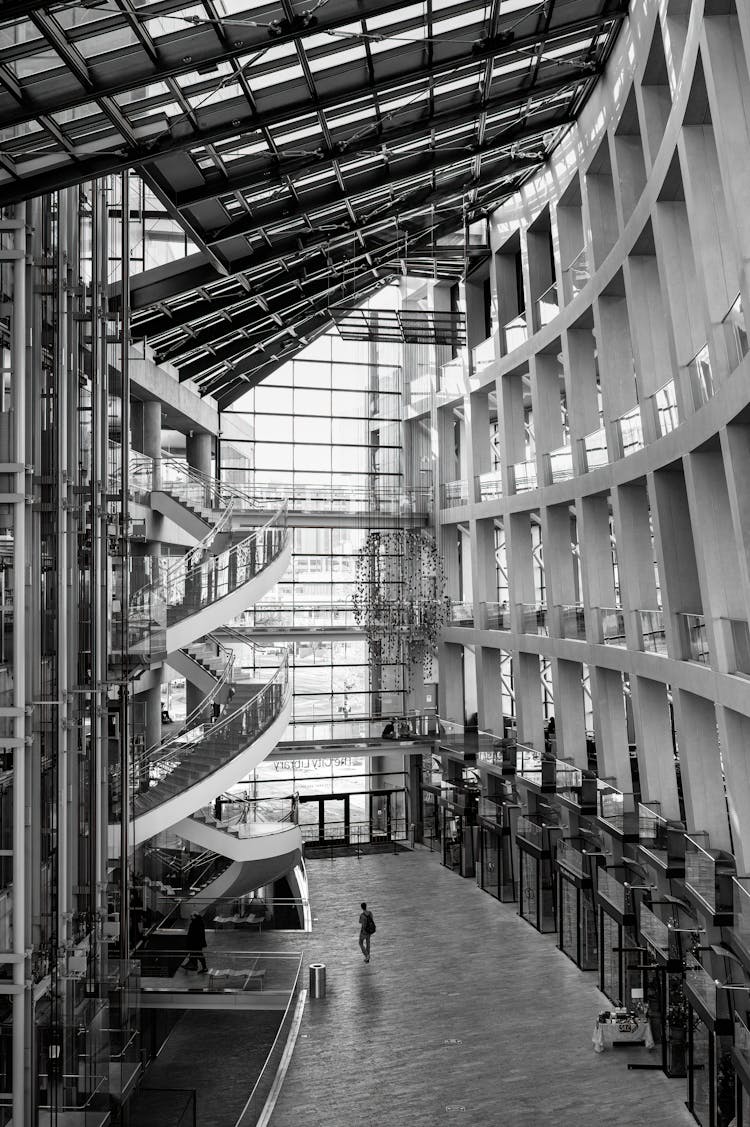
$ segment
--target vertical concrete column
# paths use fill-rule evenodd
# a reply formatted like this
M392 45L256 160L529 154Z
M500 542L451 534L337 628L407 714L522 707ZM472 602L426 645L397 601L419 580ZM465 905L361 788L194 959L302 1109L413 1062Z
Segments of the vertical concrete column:
M750 738L750 718L723 707L717 707L717 723L727 787L727 797L734 853L736 858L738 874L746 873L750 864L750 760L747 754Z
M718 743L716 710L713 702L680 689L674 692L675 721L679 751L687 828L688 832L709 832L712 848L730 849L729 824L725 796L721 757Z
M598 429L600 425L594 350L594 338L591 329L570 329L563 337L563 358L566 381L566 398L568 410L568 418L574 450L574 463L581 473L584 469L580 450L576 449L576 439L582 439L588 434Z
M580 499L577 505L579 540L581 553L583 597L587 612L586 628L589 641L599 641L599 623L596 615L588 613L590 608L613 608L615 604L615 594L609 519L609 500L606 494Z
M642 797L646 800L658 800L661 805L661 811L666 817L677 820L680 816L669 705L666 687L663 683L646 678L630 676L633 719L638 758Z
M502 715L502 698L500 688L500 654L497 649L486 647L476 647L477 707L480 729L502 735L503 730Z
M538 654L520 651L517 656L517 675L514 679L515 688L518 738L519 742L532 746L540 751L544 749L544 726L539 658Z
M685 476L694 533L696 558L712 664L722 672L734 671L734 652L726 620L746 621L746 608L721 452L695 452L685 458Z
M594 727L598 757L599 772L602 777L613 780L615 786L625 793L632 793L632 776L630 764L626 719L621 672L592 666L590 672L594 718Z
M187 436L186 443L186 458L189 466L208 477L212 477L212 437L209 433L195 432Z
M654 529L656 555L662 583L662 593L669 654L680 658L682 645L678 632L679 626L678 612L699 613L702 609L701 596L684 475L678 470L656 471L650 484L651 507Z
M464 715L462 664L462 646L455 644L446 644L441 647L440 654L440 694L441 700L440 715L445 718L463 724Z
M581 769L586 769L588 765L586 746L586 734L582 679L582 666L578 663L560 659L552 659L553 679L555 687L555 732L558 757L570 759Z

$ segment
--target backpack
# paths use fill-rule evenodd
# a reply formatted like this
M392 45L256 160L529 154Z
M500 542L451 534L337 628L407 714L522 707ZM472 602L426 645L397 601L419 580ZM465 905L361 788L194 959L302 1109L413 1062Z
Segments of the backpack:
M376 930L376 925L372 913L368 910L364 930L366 934L370 935L374 934Z

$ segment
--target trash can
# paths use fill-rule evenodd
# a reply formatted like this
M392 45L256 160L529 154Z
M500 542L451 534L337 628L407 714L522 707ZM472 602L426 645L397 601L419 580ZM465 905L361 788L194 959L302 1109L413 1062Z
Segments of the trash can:
M311 963L309 966L309 993L312 1000L326 997L326 968L325 964L319 963Z

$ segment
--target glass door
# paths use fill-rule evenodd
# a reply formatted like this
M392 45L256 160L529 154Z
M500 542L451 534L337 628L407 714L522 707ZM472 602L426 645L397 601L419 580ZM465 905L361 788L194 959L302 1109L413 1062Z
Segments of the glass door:
M335 843L349 844L350 836L350 797L348 794L299 796L299 821L304 841L313 845L319 845Z
M390 842L392 835L392 793L375 791L370 793L370 834L373 844L380 842Z
M481 830L480 843L480 881L482 889L499 900L500 864L500 839L497 832L484 825Z
M349 844L350 834L350 805L349 794L328 796L320 799L320 823L322 831L321 838L324 843L337 842L341 844Z

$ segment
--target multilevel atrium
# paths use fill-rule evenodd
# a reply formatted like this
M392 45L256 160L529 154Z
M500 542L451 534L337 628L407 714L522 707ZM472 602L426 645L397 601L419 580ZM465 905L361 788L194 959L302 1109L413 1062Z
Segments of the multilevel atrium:
M175 1127L210 1108L229 1127L261 1122L283 1056L297 1094L315 1056L292 1048L301 1021L313 1050L322 934L340 957L330 998L378 999L376 978L356 979L325 910L343 913L334 873L365 872L379 891L420 852L420 905L432 870L495 933L471 947L472 915L454 945L462 970L475 950L523 969L523 938L550 945L545 991L599 991L586 1030L574 1003L571 1040L618 1053L582 1059L573 1090L593 1071L635 1065L620 1098L656 1090L638 1070L660 1071L665 1103L651 1118L677 1125L685 1111L704 1127L750 1125L750 631L749 380L750 14L743 0L477 0L254 2L250 0L7 0L0 13L0 531L0 967L0 1127ZM534 1036L529 1021L486 1027L477 970L475 1069L503 1080L508 1122L565 1123L540 1096L532 1109L503 1072L503 1045ZM423 1110L446 1069L431 1049L419 1057ZM367 1041L377 1075L397 1075L392 1036ZM399 975L420 983L416 944L405 942ZM418 919L421 928L455 925L454 908ZM209 1076L193 1048L217 1038ZM188 1070L179 1100L165 1060ZM399 1124L392 1102L373 1105L374 1118ZM524 1054L543 1073L539 1042Z

